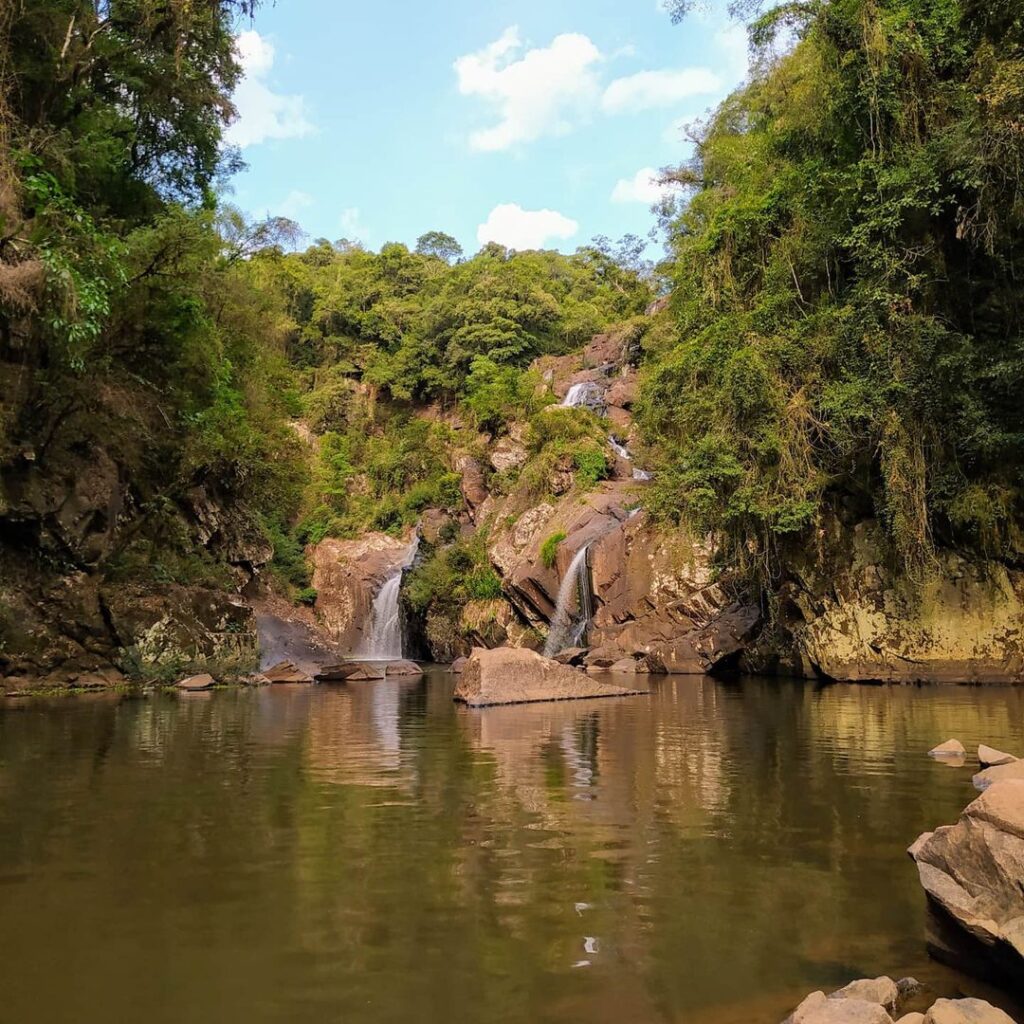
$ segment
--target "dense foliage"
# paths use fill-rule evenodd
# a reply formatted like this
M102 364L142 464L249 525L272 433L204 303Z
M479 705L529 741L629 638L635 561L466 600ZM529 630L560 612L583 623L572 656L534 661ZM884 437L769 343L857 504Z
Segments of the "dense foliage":
M1003 557L1023 557L1024 423L1017 396L1024 369L1024 308L1019 274L1024 248L1024 11L1018 3L965 0L805 0L781 5L752 23L754 46L767 47L781 28L795 42L782 58L759 62L749 84L725 101L700 132L694 160L672 175L688 191L681 210L670 219L675 336L650 350L642 421L663 463L652 501L658 511L730 538L735 556L769 570L785 536L804 537L826 512L879 515L906 567L922 571L936 542L969 545Z

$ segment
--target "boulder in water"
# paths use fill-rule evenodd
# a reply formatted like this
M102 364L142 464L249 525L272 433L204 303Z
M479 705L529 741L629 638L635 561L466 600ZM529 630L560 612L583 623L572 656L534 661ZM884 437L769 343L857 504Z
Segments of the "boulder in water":
M986 973L1011 979L1024 977L1024 865L1024 779L1010 779L994 783L966 808L957 823L920 836L909 851L918 868L920 880L936 913L936 928L929 936L929 945L934 956L977 973ZM1016 765L988 770L1003 771Z
M418 664L410 660L403 659L398 661L388 663L385 668L385 672L386 676L403 676L410 677L423 675L423 670Z
M531 702L635 695L647 692L601 682L590 678L578 670L544 657L529 649L498 648L493 650L474 649L455 688L454 698L473 707Z
M182 679L175 684L177 689L186 692L199 692L208 690L214 687L215 681L211 675L203 673L195 675Z
M317 682L324 683L344 682L360 667L359 663L349 661L323 666L317 671L315 678Z
M283 684L287 683L302 684L309 684L313 682L312 678L296 666L293 662L286 660L280 662L269 668L264 670L262 674L273 684Z
M1019 759L1013 755L1003 752L983 744L978 746L978 760L981 765L987 767L999 766L1009 764L1016 762Z
M461 674L464 670L466 664L468 660L466 657L462 656L455 659L450 666L449 671L454 674Z
M980 790L984 790L998 782L1008 780L1017 780L1024 781L1024 761L1016 761L1006 764L998 765L987 768L973 776L973 785Z

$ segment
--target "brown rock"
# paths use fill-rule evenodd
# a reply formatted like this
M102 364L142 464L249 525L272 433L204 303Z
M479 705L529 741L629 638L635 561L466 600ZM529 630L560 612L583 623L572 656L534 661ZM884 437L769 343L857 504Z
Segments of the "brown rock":
M566 665L578 666L583 663L584 658L587 654L590 648L574 647L566 648L554 655L553 659L561 664Z
M385 672L385 676L403 676L410 677L423 675L423 670L418 664L410 660L399 660L401 661L391 662L386 665Z
M651 645L651 652L670 674L705 674L738 657L757 634L761 625L761 613L757 606L736 603L719 612L704 625L689 632L677 639Z
M784 1024L892 1024L892 1018L880 1004L860 999L827 997L820 991L809 995L786 1020Z
M910 851L918 867L920 881L948 934L957 942L928 940L934 955L959 962L968 969L977 970L982 965L1009 978L1024 976L1024 888L1020 885L1024 874L1024 780L1013 779L995 782L965 809L956 825L942 827L916 841ZM988 770L1005 771L1015 764Z
M1016 761L1007 764L990 767L974 775L972 780L975 787L983 791L997 782L1008 780L1024 780L1024 761Z
M528 453L524 445L508 437L503 437L496 442L489 456L489 460L493 468L498 472L505 472L519 467L527 461Z
M263 675L273 684L282 684L286 683L305 684L312 683L312 678L302 671L291 661L283 661L263 671Z
M384 679L386 676L386 664L382 662L378 663L370 662L364 663L354 663L354 668L345 681L367 681Z
M349 661L323 666L315 673L315 680L320 683L327 683L342 682L346 680L360 667L359 663Z
M485 484L483 471L479 462L472 457L464 456L459 461L457 467L462 477L460 487L464 499L471 509L480 505L488 498L488 492Z
M450 665L450 672L454 674L462 674L468 660L466 657L459 657Z
M577 670L560 664L527 649L500 648L493 650L475 649L470 657L455 689L455 699L476 707L488 705L632 695L642 692L595 681Z
M182 679L175 684L177 689L187 692L197 692L212 689L216 682L210 674L198 674Z
M626 652L619 648L608 646L602 646L590 650L583 658L583 662L588 669L610 669L626 657Z
M955 999L940 999L935 1003L924 1017L924 1024L1014 1024L1013 1020L1006 1013L983 1000L974 998Z
M911 1012L899 1018L896 1024L922 1024L925 1020L925 1014L918 1012Z
M980 764L987 767L1000 766L1013 763L1019 759L1014 756L998 750L994 748L981 744L978 748L978 759Z
M895 981L885 975L872 979L859 979L832 993L829 998L836 999L859 999L877 1004L891 1011L895 1011L900 992Z

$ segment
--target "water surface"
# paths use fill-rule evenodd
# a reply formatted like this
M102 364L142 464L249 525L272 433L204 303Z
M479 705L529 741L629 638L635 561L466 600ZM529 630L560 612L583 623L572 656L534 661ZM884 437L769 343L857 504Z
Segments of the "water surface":
M776 1023L807 991L881 973L917 975L942 995L980 989L928 960L924 950L925 904L905 848L921 831L952 820L972 797L971 768L953 769L929 760L926 749L951 736L1024 752L1024 692L1011 689L818 686L792 682L687 678L658 681L652 697L471 710L452 705L450 676L433 672L425 680L129 698L98 697L0 703L0 1020L20 1022L344 1022L348 1024Z

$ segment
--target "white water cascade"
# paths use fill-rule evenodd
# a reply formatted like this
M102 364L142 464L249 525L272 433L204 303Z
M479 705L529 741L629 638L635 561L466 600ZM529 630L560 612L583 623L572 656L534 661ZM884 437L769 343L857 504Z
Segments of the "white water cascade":
M573 558L561 582L549 633L544 650L544 656L551 657L570 646L578 646L585 636L593 614L591 588L587 558L589 545L583 545Z
M585 407L597 409L603 408L603 390L599 385L593 382L586 381L572 384L561 403L562 407Z
M403 658L402 625L399 598L403 574L414 562L419 546L419 535L415 534L401 562L381 586L373 601L370 627L355 653L356 657L368 660L399 660Z
M610 446L617 456L631 463L633 461L632 456L627 447L623 445L616 439L614 435L608 435L608 441ZM634 466L632 471L633 479L639 482L648 481L652 478L650 473Z

